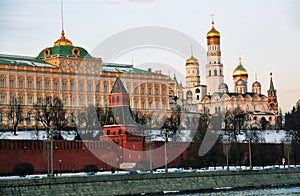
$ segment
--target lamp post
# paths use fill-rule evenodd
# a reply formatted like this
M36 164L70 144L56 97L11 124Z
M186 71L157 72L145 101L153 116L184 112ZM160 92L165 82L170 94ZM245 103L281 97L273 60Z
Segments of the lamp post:
M287 154L288 169L290 168L290 153L292 140L292 136L289 134L288 133L285 137L284 143L285 151L286 156Z
M62 174L62 160L59 160L60 170L60 177Z
M252 154L251 145L251 139L252 135L251 131L248 131L247 134L249 141L248 145L249 143L249 163L250 169L251 171L253 167L252 166L252 157L251 152Z
M164 151L165 163L165 171L166 175L168 172L167 161L168 163L167 150L167 142L168 138L167 131L168 130L164 129L165 137Z
M226 161L227 171L229 171L229 158L230 142L230 137L229 135L225 135L224 133L222 140L224 149L223 147L223 151L226 156Z

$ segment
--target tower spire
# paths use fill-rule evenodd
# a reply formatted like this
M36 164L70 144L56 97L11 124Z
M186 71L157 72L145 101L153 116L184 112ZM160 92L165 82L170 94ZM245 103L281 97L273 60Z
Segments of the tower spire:
M55 42L54 41L54 46L72 46L72 42L70 40L66 39L64 29L63 14L63 0L61 0L61 26L62 24L61 28L62 28L61 34L61 38L59 39Z
M212 25L214 28L214 18L215 14L213 13L211 14L212 20Z
M193 45L189 46L191 47L191 57L193 57Z
M63 16L63 0L61 0L61 17L62 31L62 36L64 33L64 29Z
M274 91L274 89L275 91L273 82L272 77L272 71L270 74L270 86L269 90L272 91Z

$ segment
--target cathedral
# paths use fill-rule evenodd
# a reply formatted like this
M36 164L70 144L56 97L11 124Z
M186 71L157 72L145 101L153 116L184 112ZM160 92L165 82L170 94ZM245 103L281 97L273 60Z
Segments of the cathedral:
M237 66L233 71L232 76L234 88L233 91L229 91L228 85L224 81L224 66L221 61L220 32L215 29L214 19L212 19L212 25L211 29L207 34L207 52L206 77L206 85L202 84L200 80L199 69L199 62L192 53L190 58L186 60L186 85L184 88L182 84L178 85L177 91L179 102L188 112L203 112L207 111L212 115L222 115L224 116L227 111L232 111L239 107L241 112L247 114L247 128L259 129L261 120L265 121L269 124L268 128L276 128L280 120L278 108L277 95L273 82L272 73L270 73L270 86L266 96L261 91L261 83L257 79L252 84L251 89L248 88L248 72L243 65L241 57L238 61Z

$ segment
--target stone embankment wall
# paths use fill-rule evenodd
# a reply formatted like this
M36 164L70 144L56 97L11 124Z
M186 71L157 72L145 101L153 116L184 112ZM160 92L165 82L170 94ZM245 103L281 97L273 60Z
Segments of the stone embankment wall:
M237 187L255 187L277 185L293 185L300 184L300 169L282 170L243 171L223 171L188 173L151 174L125 175L118 175L118 174L102 176L76 177L62 177L38 179L3 180L0 180L0 195L22 195L26 196L39 195L109 195L128 195L146 193L161 193L164 191L192 191L218 188Z

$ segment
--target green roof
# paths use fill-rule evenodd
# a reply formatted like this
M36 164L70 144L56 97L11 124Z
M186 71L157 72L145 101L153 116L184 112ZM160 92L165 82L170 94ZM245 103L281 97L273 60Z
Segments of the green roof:
M54 68L56 67L48 63L38 59L32 57L20 56L12 55L8 55L0 54L0 64L8 65L21 66L25 66L42 67L49 67Z
M40 52L37 58L45 58L44 53L45 55L45 50L47 50L47 48L50 52L49 56L45 56L48 57L57 56L57 55L61 57L65 57L84 58L92 58L92 57L84 48L73 46L56 46L52 47L46 48ZM80 55L76 56L73 53L72 55L72 51L76 50L77 47L79 54Z
M106 72L117 72L124 73L141 74L152 75L161 76L165 76L167 75L160 74L153 72L150 70L144 70L137 68L133 67L133 65L124 64L108 63L103 63L102 66L103 71Z

